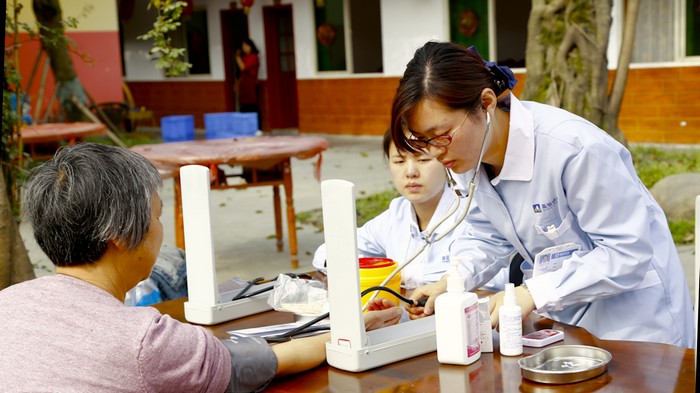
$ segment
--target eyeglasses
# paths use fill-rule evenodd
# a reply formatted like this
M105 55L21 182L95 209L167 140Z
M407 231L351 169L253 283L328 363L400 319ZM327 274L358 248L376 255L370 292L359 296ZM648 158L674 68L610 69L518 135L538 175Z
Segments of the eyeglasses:
M427 149L429 145L440 147L445 147L451 144L453 134L461 127L468 116L469 112L467 113L458 126L451 130L450 132L430 138L426 139L422 139L412 138L407 139L407 143L412 147L416 149Z

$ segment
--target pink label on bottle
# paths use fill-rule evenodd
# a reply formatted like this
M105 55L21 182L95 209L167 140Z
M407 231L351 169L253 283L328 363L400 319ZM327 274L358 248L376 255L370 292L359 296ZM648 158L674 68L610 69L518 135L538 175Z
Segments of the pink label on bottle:
M480 351L479 325L478 310L478 304L476 303L464 309L465 319L465 325L467 328L466 336L467 346L467 356L472 357Z

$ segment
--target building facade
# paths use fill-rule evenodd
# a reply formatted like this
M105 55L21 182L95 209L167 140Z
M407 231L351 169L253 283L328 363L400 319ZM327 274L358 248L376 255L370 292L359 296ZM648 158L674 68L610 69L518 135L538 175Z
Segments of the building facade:
M519 0L189 0L183 28L173 36L175 44L186 47L192 68L188 76L171 78L155 68L148 54L151 44L136 38L150 28L156 15L147 9L148 0L120 0L111 5L113 21L106 17L103 26L117 25L119 68L137 103L154 111L157 117L180 114L194 114L198 128L203 126L203 114L237 110L235 51L243 37L251 37L260 51L260 102L263 130L297 129L302 133L381 135L389 125L391 100L405 66L417 48L429 40L450 40L476 46L484 57L512 67L520 81L514 93L519 95L526 81L524 58L530 2ZM693 0L641 0L634 55L619 120L620 126L630 142L700 143L700 101L695 98L694 86L700 79L700 11ZM614 0L613 22L608 53L610 72L614 73L622 34L623 0ZM62 4L72 3L79 0L62 0ZM84 0L102 4L110 1Z

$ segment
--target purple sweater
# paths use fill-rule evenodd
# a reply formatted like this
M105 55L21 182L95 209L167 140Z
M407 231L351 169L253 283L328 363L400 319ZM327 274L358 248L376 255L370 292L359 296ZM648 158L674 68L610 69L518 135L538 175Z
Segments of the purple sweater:
M231 377L231 358L226 347L203 328L181 323L151 307L127 307L107 292L86 282L64 275L52 275L14 285L0 292L0 390L15 392L23 391L82 392L224 392Z

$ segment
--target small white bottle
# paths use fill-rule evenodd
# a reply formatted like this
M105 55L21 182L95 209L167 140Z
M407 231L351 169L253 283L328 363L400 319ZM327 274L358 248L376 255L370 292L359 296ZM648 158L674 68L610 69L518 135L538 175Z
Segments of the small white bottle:
M500 353L505 356L514 356L521 355L523 351L522 338L522 318L521 307L517 305L515 296L513 283L506 283L505 288L504 304L499 309Z
M480 348L478 306L478 299L476 294L469 292L465 292L464 281L457 268L459 262L459 258L453 258L447 280L447 291L437 297L435 304L435 319L438 361L445 364L468 365L479 359L481 354Z

